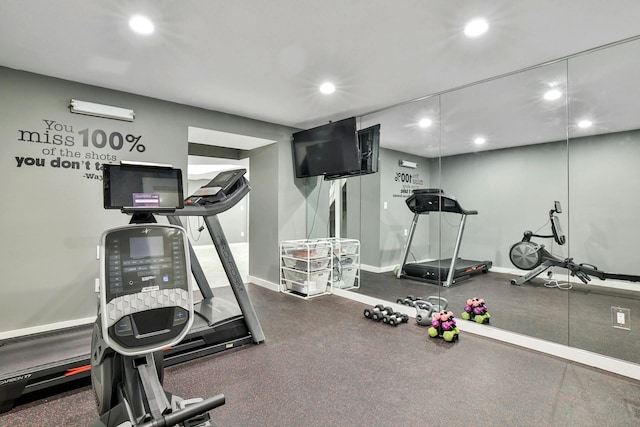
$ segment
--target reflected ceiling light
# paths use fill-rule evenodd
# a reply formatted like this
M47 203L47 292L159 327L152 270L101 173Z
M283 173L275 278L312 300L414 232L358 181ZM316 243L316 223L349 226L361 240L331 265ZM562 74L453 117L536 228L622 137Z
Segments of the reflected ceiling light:
M320 85L319 89L321 93L326 94L326 95L334 93L336 89L334 84L330 82L325 82Z
M555 100L561 97L562 94L560 90L556 89L551 89L544 94L544 99L547 100L552 101L550 100Z
M148 35L154 32L154 26L152 22L147 18L141 15L134 15L129 21L129 25L132 30L137 33L144 35Z
M474 139L474 143L477 145L481 145L485 143L486 141L486 139L482 137L478 137Z
M431 120L427 118L423 118L418 123L421 128L427 128L431 126L432 125L432 121Z
M467 23L464 29L465 36L472 38L477 37L485 33L489 29L489 25L485 19L481 18L477 18L472 20Z
M580 122L579 120L578 126L581 128L588 128L592 126L592 122L589 120L581 120Z

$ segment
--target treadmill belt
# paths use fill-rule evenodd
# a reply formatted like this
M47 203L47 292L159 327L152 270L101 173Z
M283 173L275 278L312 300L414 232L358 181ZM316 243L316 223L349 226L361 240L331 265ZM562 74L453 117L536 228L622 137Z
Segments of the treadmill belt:
M404 275L409 278L415 278L442 282L446 281L451 264L451 259L444 259L418 263L408 263L403 266ZM492 261L476 261L457 258L455 266L454 278L459 278L485 272L492 266Z
M65 360L81 357L89 358L93 323L88 325L40 334L28 338L7 340L0 344L0 378L25 370L34 370L41 367L45 368L51 365L55 365Z

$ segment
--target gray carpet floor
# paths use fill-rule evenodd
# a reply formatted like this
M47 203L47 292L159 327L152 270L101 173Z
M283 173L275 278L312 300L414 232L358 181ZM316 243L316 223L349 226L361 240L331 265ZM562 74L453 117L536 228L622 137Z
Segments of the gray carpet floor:
M426 330L412 322L393 328L363 318L363 304L335 296L323 296L306 301L249 284L248 289L267 338L264 344L251 345L166 368L165 388L183 397L204 396L225 393L227 404L211 412L217 426L370 426L374 425L433 426L503 425L510 426L640 426L640 383L576 364L466 333L455 344L427 337ZM84 426L96 419L95 405L90 387L86 386L19 406L0 416L0 426Z

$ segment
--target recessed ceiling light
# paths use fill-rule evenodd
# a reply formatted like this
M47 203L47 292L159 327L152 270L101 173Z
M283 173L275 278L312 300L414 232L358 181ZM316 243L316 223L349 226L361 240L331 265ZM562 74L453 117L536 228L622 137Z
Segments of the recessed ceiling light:
M424 118L419 121L419 126L423 128L427 128L431 126L432 125L432 121L431 120L427 118Z
M464 32L467 37L477 37L485 33L489 29L489 25L485 19L481 18L477 18L472 20L467 23L464 29Z
M326 83L321 84L319 88L320 92L324 94L330 94L334 93L336 89L334 84L333 84L329 82L324 82Z
M477 145L481 145L485 143L486 141L486 139L482 137L478 137L474 139L474 143Z
M544 99L547 100L552 101L550 100L555 100L561 97L562 94L560 90L556 89L551 89L544 94Z
M144 35L148 35L154 32L154 26L152 22L147 18L141 15L134 15L129 21L129 25L132 30L137 33Z
M580 122L579 120L578 126L581 128L588 128L592 126L592 122L589 120L581 120Z

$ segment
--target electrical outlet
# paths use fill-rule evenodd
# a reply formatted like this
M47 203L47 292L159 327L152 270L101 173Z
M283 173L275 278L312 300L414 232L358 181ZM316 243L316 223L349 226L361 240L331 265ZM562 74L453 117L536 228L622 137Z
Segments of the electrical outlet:
M616 307L611 307L612 325L615 328L630 330L630 309L626 308Z
M408 230L406 229L404 229L404 236L408 236Z

